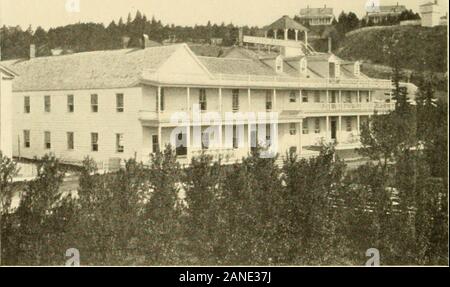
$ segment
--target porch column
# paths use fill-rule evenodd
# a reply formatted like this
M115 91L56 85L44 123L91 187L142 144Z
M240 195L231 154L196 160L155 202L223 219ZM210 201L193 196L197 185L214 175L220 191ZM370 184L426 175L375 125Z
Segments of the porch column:
M306 30L304 32L305 40L305 44L307 48L308 46L308 34Z
M360 135L360 115L357 115L357 134Z
M267 38L268 36L268 31L264 31L264 37Z
M326 116L326 141L328 141L330 137L329 136L329 116Z
M186 125L186 133L187 149L187 159L189 165L191 161L191 129L189 124L187 127Z
M219 134L218 135L219 146L217 147L220 149L222 149L224 145L223 142L223 125L224 124L220 123L217 129Z
M248 92L248 111L251 111L251 90L249 87Z
M338 101L340 109L342 108L342 90L339 90L339 101Z
M158 86L157 91L157 107L158 121L160 121L161 115L161 86Z
M190 104L190 89L191 88L187 87L187 91L186 98L187 109L186 109L189 119L191 115L190 114L191 109Z
M298 133L299 137L299 144L298 155L301 155L303 151L302 144L302 135L303 123L303 119L301 119L299 123L299 129Z
M288 29L284 29L284 40L288 40Z
M299 30L296 29L295 32L295 41L298 41L298 34Z
M222 115L223 110L222 95L222 88L219 88L219 112L222 119L223 117L223 113Z
M342 122L342 116L339 116L338 119L338 125L337 138L337 142L340 143L341 139Z
M162 137L162 128L160 122L158 125L158 143L160 152L163 152Z
M278 31L276 30L273 31L274 39L277 39L277 35Z
M276 89L274 89L273 92L273 101L272 106L273 104L272 111L276 111L277 109L277 96Z
M360 91L358 88L357 93L357 102L360 103L361 103Z
M249 120L248 122L248 129L247 133L248 141L248 153L251 153L252 143L251 138L251 134L252 128L251 130L252 125Z

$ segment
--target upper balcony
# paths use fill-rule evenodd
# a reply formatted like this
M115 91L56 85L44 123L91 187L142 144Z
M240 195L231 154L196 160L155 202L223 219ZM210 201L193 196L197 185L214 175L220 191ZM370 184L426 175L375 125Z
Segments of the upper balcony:
M336 78L301 78L283 75L275 76L252 75L230 74L213 74L206 78L200 75L182 74L164 74L158 73L152 70L146 70L143 74L143 81L157 82L163 85L167 84L170 85L207 85L218 86L241 87L254 87L271 88L275 87L288 88L305 88L338 89L348 88L359 89L392 89L392 82L389 80L369 78L346 79Z

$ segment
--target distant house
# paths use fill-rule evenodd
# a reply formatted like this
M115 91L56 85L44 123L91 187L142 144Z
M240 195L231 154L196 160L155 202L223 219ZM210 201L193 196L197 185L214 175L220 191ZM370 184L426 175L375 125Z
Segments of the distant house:
M222 45L223 41L223 39L221 38L211 38L210 40L210 44L213 45L219 46Z
M308 7L300 10L300 13L299 18L301 23L305 25L315 26L320 25L331 25L334 18L335 18L333 12L333 8L327 8L326 5L322 8L312 8Z
M374 6L369 10L364 18L367 22L371 22L375 24L377 24L389 19L390 18L395 17L399 17L401 13L407 10L405 6L404 5L400 5L397 3L396 5L380 6Z
M446 25L446 17L442 15L442 13L439 5L437 0L433 1L435 2L428 2L420 6L420 12L422 20L422 26L427 27L432 27L440 25ZM444 21L441 20L443 19Z

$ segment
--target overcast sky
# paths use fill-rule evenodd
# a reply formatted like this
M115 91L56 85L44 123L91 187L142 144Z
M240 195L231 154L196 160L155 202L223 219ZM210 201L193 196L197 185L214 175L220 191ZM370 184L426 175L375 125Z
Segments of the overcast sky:
M368 1L377 1L384 5L394 5L398 2L417 12L419 5L431 0L288 0L0 0L0 25L14 26L19 25L26 28L30 25L34 28L41 26L45 28L54 27L79 22L92 22L109 24L113 20L118 20L121 16L125 20L129 12L134 16L138 9L149 17L154 16L165 24L186 25L205 24L209 20L213 23L233 23L239 25L261 26L269 24L281 16L286 15L294 16L302 8L307 6L314 7L333 7L336 15L343 11L353 11L360 17L365 14L365 6ZM68 2L78 1L80 8L77 12L77 5L70 7L76 7L67 9L66 4ZM448 1L439 0L444 11L448 11Z

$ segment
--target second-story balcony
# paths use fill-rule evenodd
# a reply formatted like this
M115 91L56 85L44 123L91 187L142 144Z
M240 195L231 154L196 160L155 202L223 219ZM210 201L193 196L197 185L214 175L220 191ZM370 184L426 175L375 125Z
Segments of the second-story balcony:
M384 113L387 112L392 111L396 108L394 103L385 103L369 102L367 103L302 103L299 107L300 110L305 113L315 113L352 112L371 112L369 113L378 112Z

